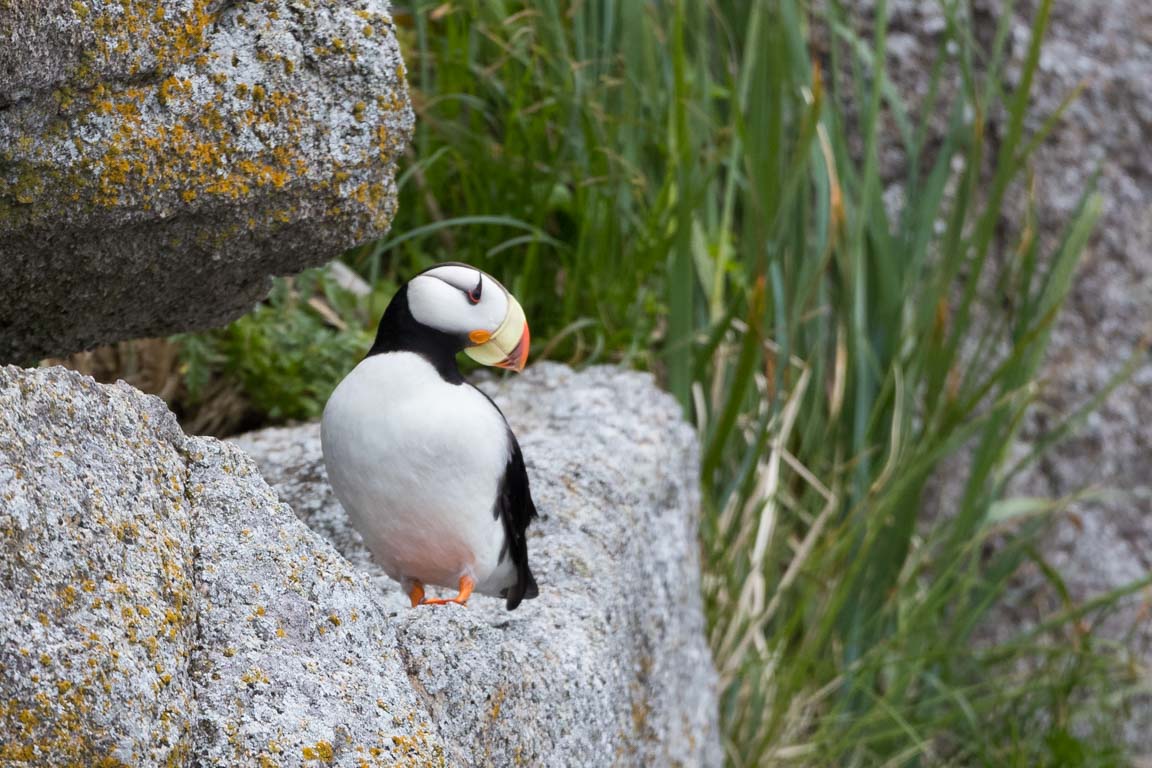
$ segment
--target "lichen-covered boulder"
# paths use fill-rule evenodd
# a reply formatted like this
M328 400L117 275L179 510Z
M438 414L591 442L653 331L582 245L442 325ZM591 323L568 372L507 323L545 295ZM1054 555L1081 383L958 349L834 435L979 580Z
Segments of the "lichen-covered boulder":
M342 765L442 764L444 755L428 713L408 679L392 622L378 590L326 543L297 522L258 475L252 461L232 447L211 439L190 439L182 449L188 464L186 494L193 500L197 630L191 675L196 712L192 741L195 763L203 766L297 765L314 760Z
M229 2L222 0L18 0L0 3L0 212L0 362L71 352L102 342L211 326L235 317L266 293L269 275L289 273L328 260L343 249L385 232L395 207L394 163L405 146L413 125L401 60L386 0Z
M110 388L60 368L33 370L0 367L0 552L0 761L0 765L75 766L258 766L443 764L445 757L427 711L409 681L392 623L377 589L280 503L242 451L212 439L186 438L161 401L121 384Z
M210 766L555 765L719 765L715 675L704 638L696 544L696 441L672 402L643 375L602 368L579 374L546 364L492 390L520 435L541 516L529 542L542 594L510 614L499 600L475 596L468 606L410 609L398 589L374 568L326 484L315 426L261 432L241 438L307 523L332 538L349 559L293 515L238 447L207 438L186 438L161 402L123 385L103 386L65 369L0 369L0 571L0 765Z
M194 713L190 672L196 629L193 510L185 493L186 463L178 448L184 436L160 400L139 395L125 386L104 387L62 369L29 372L0 367L0 721L0 765L184 765L190 753Z

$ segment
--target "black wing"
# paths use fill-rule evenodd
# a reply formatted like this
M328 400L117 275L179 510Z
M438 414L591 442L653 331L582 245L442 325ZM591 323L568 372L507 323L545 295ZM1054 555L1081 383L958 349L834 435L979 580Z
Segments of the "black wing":
M501 518L505 533L505 544L500 560L509 555L516 569L517 581L503 593L508 611L514 610L522 600L538 597L538 587L529 567L526 532L532 520L538 515L530 493L529 482L520 447L513 433L509 428L510 454L497 496L495 513Z
M506 600L506 608L510 611L518 607L522 600L535 598L539 595L538 586L529 568L526 535L527 529L533 519L538 516L530 491L528 478L521 450L515 436L509 427L507 431L510 448L508 461L501 479L494 508L494 516L501 518L505 534L504 545L500 553L499 562L510 556L516 569L517 582L501 593ZM503 418L503 413L488 394L468 382L478 392L484 396Z

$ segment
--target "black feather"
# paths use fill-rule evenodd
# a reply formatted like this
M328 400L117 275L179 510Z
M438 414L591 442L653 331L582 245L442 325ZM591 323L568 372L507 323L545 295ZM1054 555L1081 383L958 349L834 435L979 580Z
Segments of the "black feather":
M520 446L510 427L507 433L510 447L508 460L499 487L493 512L494 516L502 519L505 535L505 542L500 554L500 562L509 555L516 568L517 582L502 592L508 611L514 610L524 600L538 597L539 589L529 566L526 533L531 521L539 516L531 496L529 481ZM476 388L492 405L503 416L499 408L485 392Z
M505 547L517 571L517 582L504 592L507 610L514 610L523 599L536 598L539 593L538 586L529 568L526 532L532 520L538 516L531 496L528 478L520 447L514 435L509 429L510 453L497 498L495 511L501 518L505 531Z

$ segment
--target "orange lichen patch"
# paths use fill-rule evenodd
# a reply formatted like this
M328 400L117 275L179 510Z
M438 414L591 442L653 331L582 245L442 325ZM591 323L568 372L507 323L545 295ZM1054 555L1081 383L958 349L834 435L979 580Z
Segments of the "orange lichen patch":
M169 17L161 4L145 0L122 0L107 5L88 23L95 33L96 54L105 61L112 61L134 49L140 52L132 61L131 73L139 72L143 61L154 61L160 67L167 69L203 51L206 32L215 20L214 14L208 12L213 0L193 0L192 7L184 13ZM77 16L83 19L88 15L89 9L78 10L83 4L77 2L72 5Z
M70 607L75 603L77 591L72 585L65 585L58 590L59 598L65 607Z
M157 98L160 103L166 105L183 93L190 92L192 87L191 80L178 78L173 75L162 81L157 92Z
M314 746L305 746L302 751L303 756L305 760L320 761L325 763L330 762L334 759L334 750L331 743L322 740L317 742Z
M233 144L239 139L227 130L222 107L227 99L219 90L209 99L193 103L191 81L173 76L161 81L154 99L167 107L181 102L180 114L170 123L145 129L141 109L153 97L146 89L126 88L114 93L108 88L99 88L91 113L95 115L116 115L122 119L104 147L103 152L89 150L91 173L96 182L94 203L114 206L169 190L176 191L184 202L191 203L204 194L236 199L248 195L254 189L265 187L283 188L300 168L308 165L285 143L268 150L265 158L248 157L233 163L231 157L244 154ZM251 93L258 106L230 115L244 127L268 123L297 134L301 126L300 117L292 112L293 96L280 91L267 93L263 86L240 83L234 89L240 97ZM83 190L89 174L78 175L76 188ZM166 162L148 161L165 157Z
M264 67L268 80L236 84L226 69L206 71L215 66L228 67L221 54L209 48L215 0L191 0L182 8L141 0L120 0L93 10L79 2L97 41L57 96L63 112L52 128L60 135L53 139L23 137L5 152L9 185L0 195L0 224L4 230L45 225L62 202L80 218L100 214L93 209L111 207L147 212L210 205L207 198L244 199L299 184L329 197L341 216L348 217L348 204L358 207L356 227L375 228L388 223L393 207L386 185L377 183L381 159L390 164L404 147L405 131L378 124L382 118L409 110L401 84L370 101L353 103L350 118L369 125L361 135L366 150L355 160L329 164L317 170L306 153L312 146L313 127L291 86L274 86L281 70L291 76L298 62L258 46L254 56ZM386 15L360 11L365 23L354 23L344 36L326 40L324 53L355 58L362 34L389 34ZM252 219L258 228L290 223L299 218L299 205L288 201L280 210L263 210ZM111 69L149 74L130 85L99 80ZM352 177L359 181L348 198L342 185ZM58 152L63 146L74 160L61 162Z
M244 683L249 684L262 683L267 685L270 681L265 672L261 669L257 667L254 667L241 675L241 679Z
M491 719L495 720L499 718L503 701L505 697L505 691L500 687L492 697L492 704L489 712Z

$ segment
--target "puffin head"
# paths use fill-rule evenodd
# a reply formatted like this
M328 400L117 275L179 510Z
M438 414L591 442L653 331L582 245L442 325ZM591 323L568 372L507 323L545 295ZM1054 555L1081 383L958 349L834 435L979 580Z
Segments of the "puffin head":
M521 372L527 361L530 343L530 335L523 308L502 284L482 270L462 263L445 263L430 268L412 278L400 291L382 318L376 348L380 348L386 333L402 344L390 348L403 348L405 342L438 346L453 356L460 350L479 363ZM402 301L407 307L397 307ZM409 317L397 317L402 313Z

